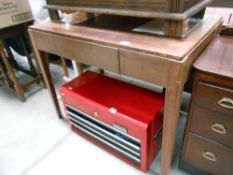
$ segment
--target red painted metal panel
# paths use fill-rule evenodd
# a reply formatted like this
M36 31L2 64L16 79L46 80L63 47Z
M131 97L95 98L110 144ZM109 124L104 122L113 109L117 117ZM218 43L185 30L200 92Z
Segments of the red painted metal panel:
M73 130L88 139L115 155L143 171L147 171L151 163L154 159L161 146L161 139L154 145L154 135L161 129L163 120L161 111L164 105L164 95L127 83L89 71L87 71L77 78L64 85L60 89L64 106L69 105L81 111L110 126L117 124L127 129L127 134L141 141L141 160L140 165L137 165L115 152L91 138L81 133L71 126ZM69 121L71 125L70 119Z

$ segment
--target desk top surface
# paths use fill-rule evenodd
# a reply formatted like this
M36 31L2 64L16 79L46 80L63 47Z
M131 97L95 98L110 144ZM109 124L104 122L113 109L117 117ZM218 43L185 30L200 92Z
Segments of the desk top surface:
M233 36L220 36L216 38L202 54L199 58L194 64L194 67L199 70L202 71L215 74L221 76L233 79L233 53L232 55L233 47Z
M101 15L94 20L81 23L77 25L73 25L61 23L47 22L31 26L30 25L30 29L38 31L43 32L60 35L67 37L75 38L86 41L120 48L129 49L162 57L175 60L181 61L189 55L193 51L197 48L200 43L214 30L220 25L221 21L221 17L206 17L202 23L190 34L186 38L180 39L163 37L152 35L133 32L132 29L146 23L150 19L141 18L125 17L119 16Z
M213 7L210 7L206 8L206 14L209 15L217 15L222 17L223 19L223 25L226 26L233 26L233 16L231 16L233 13L233 8L229 8Z

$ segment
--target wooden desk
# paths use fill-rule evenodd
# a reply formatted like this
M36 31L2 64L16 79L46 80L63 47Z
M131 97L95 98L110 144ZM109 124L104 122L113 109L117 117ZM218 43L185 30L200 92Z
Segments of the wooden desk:
M141 80L159 85L166 88L163 133L162 156L162 162L161 173L165 175L169 174L170 166L172 161L178 121L183 89L193 63L202 51L214 37L221 25L221 18L208 18L192 33L185 39L180 40L135 33L131 31L132 28L145 22L146 19L137 19L130 17L124 17L110 16L110 18L103 15L92 21L93 22L84 23L74 26L49 22L36 25L30 27L29 31L35 52L37 56L48 88L57 112L58 116L62 118L60 109L58 103L56 94L46 62L43 56L45 52L50 52L67 58L71 58L82 63L91 65L120 74L136 78Z

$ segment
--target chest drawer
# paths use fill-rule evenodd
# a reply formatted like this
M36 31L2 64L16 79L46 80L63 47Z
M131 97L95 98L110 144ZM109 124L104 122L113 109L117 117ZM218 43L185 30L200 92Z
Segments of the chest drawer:
M190 163L198 168L202 168L201 169L214 174L221 175L232 175L233 150L230 148L209 140L207 140L194 134L190 133L189 132L188 138L183 155L183 160Z
M233 117L233 89L209 84L208 83L200 82L199 82L197 86L197 94L195 100L195 104L199 104L198 105L211 110L214 111L231 116Z
M198 106L194 106L193 111L190 127L191 131L197 134L216 141L229 146L233 148L233 117L231 117L218 113L210 111L204 108Z

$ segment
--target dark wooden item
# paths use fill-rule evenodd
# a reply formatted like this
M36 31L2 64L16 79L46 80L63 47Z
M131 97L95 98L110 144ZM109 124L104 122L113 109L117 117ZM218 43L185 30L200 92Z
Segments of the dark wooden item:
M7 75L7 73L5 69L3 63L4 65L3 59L2 61L0 57L0 74L3 79L4 84L8 86L6 87L11 87L12 85L12 83Z
M184 37L188 35L201 21L204 15L206 6L213 0L141 0L137 1L123 0L100 0L96 1L92 0L47 0L46 8L48 8L50 12L50 16L53 21L57 21L60 20L58 13L56 12L58 9L63 10L75 10L90 13L97 13L115 15L130 16L135 17L152 18L159 19L156 23L156 34L163 35L171 37Z
M55 60L49 58L49 56L47 56L47 60L48 58L47 62L48 64L51 63L61 65L63 70L64 74L65 77L69 77L68 67L66 61L66 59L62 57L59 58Z
M0 30L0 55L1 53L0 59L2 59L2 64L6 67L6 71L4 68L3 70L3 65L1 65L0 70L0 71L3 76L5 84L9 87L13 86L17 93L20 100L24 102L26 99L24 95L24 88L34 83L38 82L42 79L42 75L36 71L32 61L31 55L28 51L23 40L22 36L26 31L27 33L28 26L32 24L32 21L29 22L1 29ZM18 37L20 45L21 45L24 53L27 58L29 65L30 70L28 71L19 68L17 64L14 61L13 55L10 50L8 46L5 42L5 40L9 38L15 37L17 36ZM16 75L15 75L13 67L18 69L33 76L34 79L29 81L24 84L20 84L17 79ZM6 49L7 55L5 52ZM13 63L10 62L13 60Z
M10 59L10 62L13 66L21 71L34 76L35 78L37 75L37 74L33 64L32 63L32 59L27 47L24 41L24 37L29 37L27 36L26 36L27 30L29 25L33 24L33 21L29 21L31 22L23 23L18 25L12 26L6 28L0 29L0 40L3 44L5 48L7 54ZM19 43L21 45L23 54L27 57L28 63L29 63L30 71L25 70L18 66L18 65L15 61L12 53L9 46L6 42L7 39L12 38L16 38L16 36Z
M135 1L125 0L47 0L48 5L57 5L75 7L86 7L104 9L120 9L133 10L137 10L141 12L156 12L154 11L163 12L183 12L187 6L192 6L199 2L198 0L187 0L189 1L181 0L139 0Z
M217 37L194 64L196 71L195 81L193 90L191 103L186 129L183 147L181 157L182 161L186 162L193 166L212 174L221 174L228 175L232 174L233 150L233 74L233 57L232 53L233 47L233 33L231 28L231 36L222 35Z
M192 65L198 56L216 35L221 25L221 19L217 17L212 17L206 18L204 22L193 32L186 38L182 40L168 38L148 35L143 35L131 31L132 26L141 22L138 18L132 18L119 16L115 16L114 23L109 23L105 21L112 21L112 16L104 15L91 22L83 23L79 25L67 25L60 23L47 22L36 25L30 27L29 32L35 52L40 64L46 83L57 113L60 118L62 118L61 110L59 106L55 89L51 79L48 68L45 62L44 54L48 52L67 58L71 58L80 63L95 66L101 69L132 77L147 82L153 83L166 88L165 93L164 126L163 124L162 162L161 173L164 175L168 175L173 157L174 146L175 142L177 126L184 84L187 80Z
M15 75L13 70L6 55L4 51L4 46L1 42L0 45L0 54L1 58L3 61L5 65L8 72L9 72L10 78L12 81L14 85L14 87L20 99L20 100L25 101L26 101L26 98L24 96L24 92L22 87L19 83L16 76Z
M211 6L216 7L225 7L226 8L233 7L233 1L231 0L214 0L213 4L211 4Z

